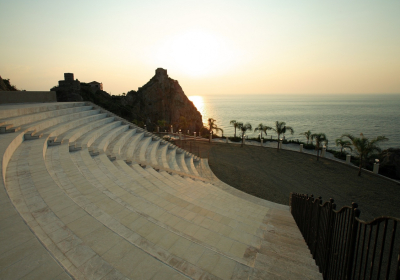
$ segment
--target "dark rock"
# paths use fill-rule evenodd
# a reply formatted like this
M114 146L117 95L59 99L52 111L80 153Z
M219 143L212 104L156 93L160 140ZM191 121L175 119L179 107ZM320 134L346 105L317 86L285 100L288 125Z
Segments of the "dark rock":
M169 77L166 69L158 68L154 77L147 83L137 91L130 91L124 99L123 104L132 106L133 110L138 116L142 116L148 125L156 124L158 120L165 120L167 124L172 124L177 129L179 121L182 116L189 122L188 128L191 132L196 131L203 127L202 117L192 102L187 97L183 91L177 80L174 80Z
M18 89L14 86L10 84L10 80L8 79L2 79L1 75L0 77L0 91L18 91Z
M112 96L105 91L99 90L94 92L90 84L74 80L73 73L64 73L65 80L59 81L59 86L50 89L57 92L57 101L90 101L132 122L142 125L146 124L148 130L152 131L156 130L157 122L164 120L166 123L166 127L160 129L170 128L170 124L174 126L174 132L178 128L181 116L186 120L187 128L191 132L200 130L203 126L201 115L193 104L186 96L178 82L168 77L167 70L158 68L154 77L147 83L136 91L129 91L126 96Z

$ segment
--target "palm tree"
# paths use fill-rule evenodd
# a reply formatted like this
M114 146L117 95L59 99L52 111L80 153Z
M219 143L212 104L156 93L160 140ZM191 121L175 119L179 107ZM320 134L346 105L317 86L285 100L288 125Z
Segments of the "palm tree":
M234 126L235 130L234 136L236 139L236 130L238 127L238 122L236 120L232 120L231 119L230 124Z
M367 138L361 133L359 138L352 136L354 135L348 134L343 134L342 137L346 137L349 138L352 144L355 149L355 151L359 156L360 161L359 168L358 176L361 176L361 172L363 161L369 157L373 152L381 152L381 149L376 145L380 142L386 141L390 140L384 136L379 136L371 141Z
M216 120L212 118L209 118L208 120L207 127L208 125L208 130L210 134L214 131L217 133L219 132L217 131L221 131L223 135L223 129L218 127L215 122L216 122Z
M319 160L319 153L320 145L324 142L326 145L328 142L326 135L323 133L316 133L311 135L311 139L316 141L316 148L315 148L317 151L317 160Z
M261 123L254 129L254 132L259 131L260 131L261 135L262 138L262 133L264 132L267 137L267 130L271 130L272 128L273 127L265 126Z
M312 134L310 130L309 130L306 132L301 133L298 135L304 135L305 136L307 140L307 144L309 144L309 140L310 140Z
M157 123L159 128L164 128L166 124L166 121L164 120L158 120Z
M335 140L336 146L341 147L341 149L340 153L342 154L344 149L350 149L352 152L351 142L346 140L341 139L343 138L339 138Z
M244 123L240 122L238 124L238 129L241 130L242 134L242 142L241 147L243 147L244 143L244 135L248 130L251 131L252 131L252 127L250 123L242 124Z
M184 116L180 116L178 124L178 127L182 130L183 134L184 134L184 133L190 125L191 123L191 121L186 119Z
M277 148L279 151L279 143L280 135L286 133L286 131L290 131L290 132L293 136L294 132L294 131L292 127L288 126L287 127L285 122L282 122L276 121L275 126L275 128L271 128L271 130L275 131L278 135L278 143Z

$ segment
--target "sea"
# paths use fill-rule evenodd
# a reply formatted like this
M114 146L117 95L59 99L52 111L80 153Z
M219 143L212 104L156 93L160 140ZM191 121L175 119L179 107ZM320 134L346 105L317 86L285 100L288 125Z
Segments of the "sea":
M328 149L335 149L335 139L340 138L342 134L351 134L358 138L362 132L365 137L372 139L378 136L385 136L390 140L379 145L382 149L390 148L400 148L400 94L370 94L292 95L258 95L241 94L237 95L206 95L188 96L203 116L203 123L207 123L208 118L215 118L217 126L223 129L225 135L234 136L234 127L229 124L231 120L251 124L253 129L261 123L268 126L274 127L276 121L283 121L294 129L294 134L286 134L284 138L306 142L306 138L299 134L309 130L313 133L325 133L329 141ZM259 136L259 132L249 132L245 134L250 138ZM278 138L274 132L268 130L267 138Z

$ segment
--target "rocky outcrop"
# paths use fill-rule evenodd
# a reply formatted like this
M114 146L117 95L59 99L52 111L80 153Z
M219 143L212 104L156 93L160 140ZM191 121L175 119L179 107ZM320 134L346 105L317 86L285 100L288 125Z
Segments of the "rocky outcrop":
M0 77L0 91L18 91L15 86L11 85L9 79L2 79L1 75Z
M146 122L147 125L152 125L156 124L158 120L165 120L168 125L174 125L175 129L179 127L180 119L183 116L188 124L186 129L189 129L191 132L200 130L203 126L201 114L187 97L183 91L177 80L174 80L169 77L166 69L158 68L154 77L150 79L150 81L136 91L132 91L128 92L126 97L122 99L124 105L132 106L136 118Z
M74 79L73 73L64 73L64 80L59 81L59 85L50 89L57 92L57 101L90 101L130 121L135 122L140 125L146 124L148 130L155 131L158 121L165 121L166 126L164 127L169 129L172 124L175 132L177 128L198 132L203 126L201 115L193 104L186 96L178 82L168 77L167 70L158 68L154 77L147 83L136 91L129 91L126 96L112 96L105 91L101 90L93 91L91 85ZM185 124L186 125L182 126L182 116Z

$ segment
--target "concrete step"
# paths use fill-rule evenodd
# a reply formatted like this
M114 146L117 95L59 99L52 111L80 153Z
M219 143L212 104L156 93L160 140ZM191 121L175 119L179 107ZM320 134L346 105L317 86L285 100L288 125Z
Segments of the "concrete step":
M136 134L131 137L123 149L122 155L125 159L132 160L134 157L134 153L137 148L138 143L139 143L144 136L144 132L138 129Z
M56 110L64 109L76 106L82 106L86 103L82 102L59 102L53 103L23 104L7 105L3 105L0 111L0 120L13 118L18 117L25 115L33 114L41 112Z
M254 267L257 269L273 273L285 279L323 279L322 275L312 267L311 268L300 263L294 262L291 260L281 256L280 254L275 253L271 253L266 255L261 254L257 254L256 261Z
M152 141L152 137L148 136L147 135L146 137L147 131L144 136L140 141L138 144L134 153L134 159L138 162L145 163L146 161L146 156L145 158L147 148L151 141Z
M9 133L11 133L19 131L22 128L20 127L14 127L13 124L4 124L0 126L0 134Z
M35 131L29 131L24 134L24 138L25 142L27 140L35 140L40 138L44 135L43 134L39 134L37 135L36 136Z
M99 127L108 123L112 122L114 119L113 117L107 117L107 115L103 113L104 114L99 114L82 119L82 122L78 125L69 130L64 132L59 135L59 139L63 141L75 142L81 136L89 131L93 130L94 128Z

